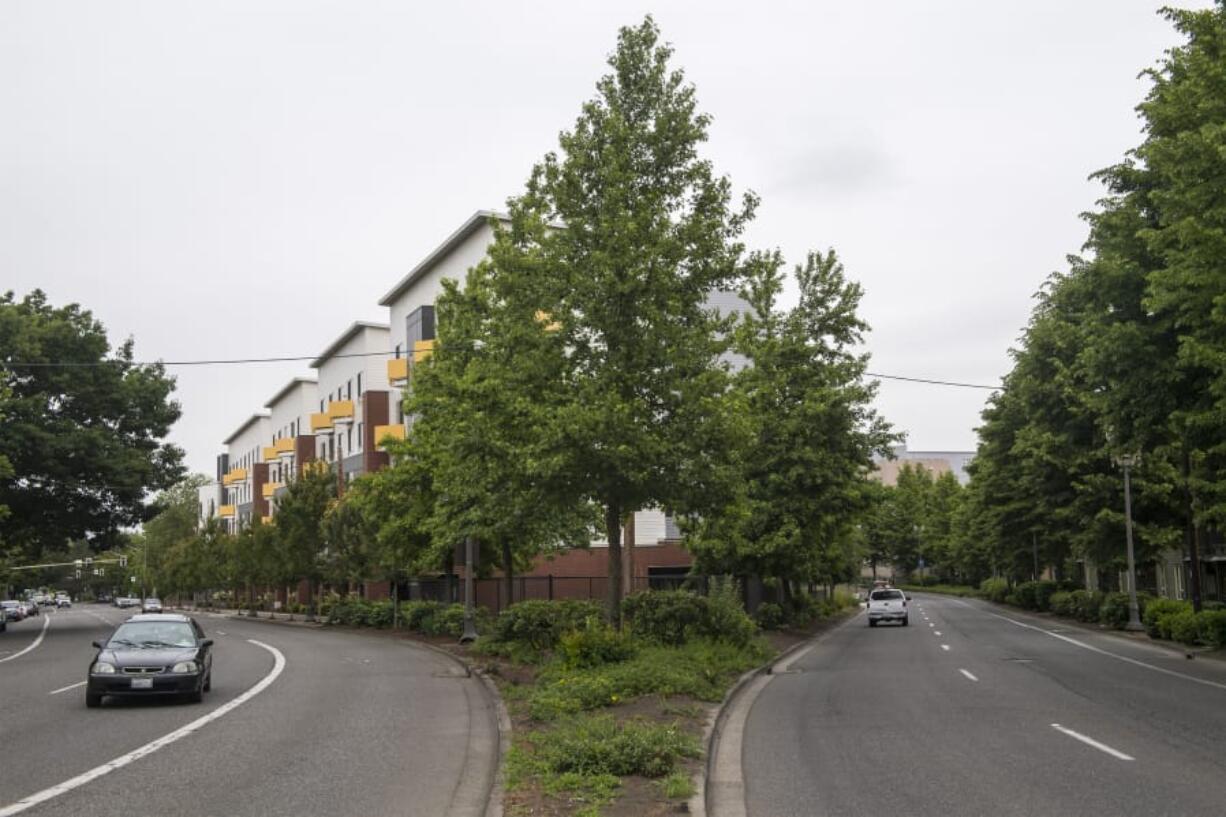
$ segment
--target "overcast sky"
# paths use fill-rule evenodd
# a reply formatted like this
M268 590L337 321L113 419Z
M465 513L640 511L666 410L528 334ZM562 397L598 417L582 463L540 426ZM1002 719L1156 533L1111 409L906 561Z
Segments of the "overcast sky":
M1102 190L1086 176L1118 159L1141 139L1134 107L1148 87L1138 74L1178 40L1149 0L906 2L411 3L407 2L97 2L93 0L4 0L0 5L0 290L45 289L54 303L78 302L94 311L115 341L132 335L141 360L316 355L354 319L388 320L377 301L400 277L477 208L501 208L591 95L620 27L653 13L713 122L707 154L739 190L753 189L764 199L748 239L753 247L779 247L795 262L810 248L835 247L866 292L862 313L874 328L867 342L875 372L988 384L1000 382L1039 285L1086 239L1079 213L1092 207ZM222 440L293 375L308 373L306 363L175 369L183 416L173 433L193 470L211 473ZM972 450L986 392L884 381L878 407L916 450Z

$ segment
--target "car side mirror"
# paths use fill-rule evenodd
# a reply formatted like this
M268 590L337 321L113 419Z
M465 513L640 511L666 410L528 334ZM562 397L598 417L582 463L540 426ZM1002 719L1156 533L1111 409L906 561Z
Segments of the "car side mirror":
M102 642L96 640L92 642L92 646L98 649L102 649L104 648Z
M214 643L213 639L207 639L207 638L201 641L201 647L211 647Z

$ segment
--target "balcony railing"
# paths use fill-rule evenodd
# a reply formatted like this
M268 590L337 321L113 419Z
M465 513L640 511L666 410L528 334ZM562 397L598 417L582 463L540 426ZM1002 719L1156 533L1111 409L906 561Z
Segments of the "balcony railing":
M269 482L264 484L262 487L262 495L264 499L270 499L274 497L277 490L283 487L282 483Z
M432 353L435 348L435 339L415 341L413 345L413 363L419 363L427 359Z
M273 446L266 446L262 447L262 461L266 463L274 461L277 458L278 450L274 444Z
M355 403L351 400L329 401L327 413L333 423L342 422L351 422L354 417Z
M387 375L389 383L393 385L403 385L408 381L409 375L409 362L408 358L398 358L387 361Z

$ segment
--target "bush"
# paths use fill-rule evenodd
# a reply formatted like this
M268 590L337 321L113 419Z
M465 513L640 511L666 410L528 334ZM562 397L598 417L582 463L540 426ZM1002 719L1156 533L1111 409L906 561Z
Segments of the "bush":
M404 627L412 631L425 633L433 630L432 618L446 606L439 602L424 600L416 600L401 603L400 608L401 623Z
M1005 601L1010 591L1008 581L1002 578L989 578L980 583L980 590L983 595L991 601L1000 603Z
M1199 622L1197 614L1189 608L1176 613L1172 613L1162 617L1160 627L1169 630L1169 637L1182 643L1191 645L1199 642Z
M1226 646L1226 610L1203 610L1197 617L1198 636L1200 641L1211 647L1218 649Z
M549 771L556 774L575 773L586 776L607 774L620 777L634 775L652 778L663 777L672 772L679 758L698 758L702 754L698 741L674 725L658 725L634 721L620 724L605 715L578 719L541 735L536 742L536 757Z
M1060 616L1071 617L1073 614L1073 598L1071 592L1064 591L1060 591L1052 594L1049 600L1049 608L1052 613Z
M1058 587L1056 583L1051 581L1029 581L1018 584L1014 591L1018 599L1017 604L1024 609L1035 611L1050 611L1050 598L1057 591Z
M553 601L531 600L511 605L498 616L494 626L494 639L504 643L518 643L537 651L553 650L563 634L581 628L588 618L603 616L603 607L596 602L584 600L569 600Z
M679 646L692 639L703 638L744 646L752 640L757 630L756 624L745 612L735 591L735 586L730 583L724 587L714 589L710 597L700 596L688 591L642 591L626 597L623 601L623 613L634 636L666 646Z
M569 668L589 668L623 661L633 656L636 650L631 640L596 617L589 617L581 628L562 635L560 639L560 651L564 664Z
M1170 638L1169 628L1164 632L1160 622L1163 618L1186 609L1191 610L1190 602L1168 599L1155 599L1147 605L1142 617L1147 633L1153 638Z
M756 612L755 617L759 626L764 630L778 630L784 623L784 613L782 607L776 603L766 602L761 604Z
M1100 609L1102 605L1104 594L1096 591L1076 590L1071 593L1071 607L1070 614L1079 621L1090 623L1099 621Z

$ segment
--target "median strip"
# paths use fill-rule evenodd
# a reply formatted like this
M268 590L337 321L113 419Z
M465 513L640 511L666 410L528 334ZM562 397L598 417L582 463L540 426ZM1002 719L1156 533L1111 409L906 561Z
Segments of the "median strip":
M245 692L209 713L166 735L55 786L42 790L6 807L0 809L0 817L10 817L82 786L194 733L209 723L222 717L262 692L278 678L285 666L286 662L283 654L274 647L249 638L248 642L273 653L274 666L267 675Z
M1056 730L1118 759L1126 761L1132 761L1136 759L1092 738L1062 726L1059 724L1054 723L1050 725Z

